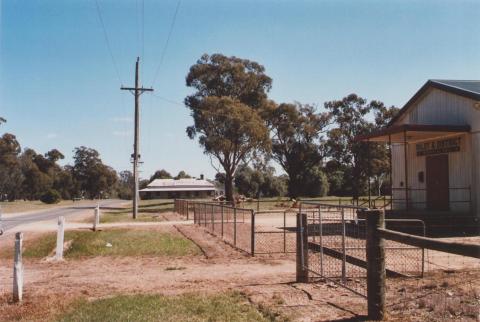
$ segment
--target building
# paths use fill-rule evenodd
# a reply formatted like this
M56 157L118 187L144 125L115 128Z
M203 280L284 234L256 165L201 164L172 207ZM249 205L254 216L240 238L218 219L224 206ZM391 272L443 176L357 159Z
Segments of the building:
M140 195L142 199L154 199L193 198L205 198L214 197L216 189L214 184L204 179L155 179L144 189L140 190Z
M357 140L372 142L386 142L390 144L391 192L392 213L429 220L442 217L449 224L462 222L479 229L480 205L480 81L429 80L405 105L387 127L358 137Z

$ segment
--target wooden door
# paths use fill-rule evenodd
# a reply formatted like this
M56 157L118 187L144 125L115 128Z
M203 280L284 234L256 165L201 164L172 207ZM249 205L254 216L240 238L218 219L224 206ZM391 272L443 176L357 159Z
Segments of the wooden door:
M427 209L432 210L449 210L449 185L448 154L441 154L443 155L427 156L426 159L426 185Z

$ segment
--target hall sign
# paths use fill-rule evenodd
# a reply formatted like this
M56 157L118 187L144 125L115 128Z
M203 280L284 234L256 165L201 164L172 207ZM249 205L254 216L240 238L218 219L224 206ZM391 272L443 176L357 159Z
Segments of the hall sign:
M457 138L452 138L420 143L416 144L416 152L417 156L421 156L446 153L452 152L456 152L460 151L461 137L455 137Z

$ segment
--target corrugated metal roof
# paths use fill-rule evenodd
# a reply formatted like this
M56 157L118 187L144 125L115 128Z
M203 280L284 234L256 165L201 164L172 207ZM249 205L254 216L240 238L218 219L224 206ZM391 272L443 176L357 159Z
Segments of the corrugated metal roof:
M447 86L456 88L461 90L479 94L480 96L480 80L444 80L432 79L434 80L430 80L435 83L439 83Z
M139 191L142 192L161 192L166 191L170 192L185 191L214 191L216 187L154 187L150 188L148 187Z
M201 187L210 188L215 188L214 184L206 180L200 179L177 179L179 180L171 179L155 179L146 187L151 188L197 188Z

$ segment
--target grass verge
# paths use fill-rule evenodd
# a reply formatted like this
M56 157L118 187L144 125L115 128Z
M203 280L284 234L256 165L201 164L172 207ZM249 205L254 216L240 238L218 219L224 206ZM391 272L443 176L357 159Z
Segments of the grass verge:
M130 207L118 210L112 211L107 211L102 213L100 221L102 223L125 222L139 221L142 222L154 222L163 221L167 220L161 214L166 213L173 212L174 208L173 200L165 200L140 200L139 211L136 221L132 219L132 208Z
M59 317L56 321L69 322L92 321L100 321L104 322L115 321L209 321L278 321L275 316L265 315L247 301L244 297L237 293L227 293L229 294L209 295L187 294L170 297L159 295L122 295L90 302L84 300L76 304L73 310Z
M110 229L96 232L88 231L69 231L65 233L65 241L71 241L71 245L64 255L67 258L75 258L95 256L171 256L175 257L193 255L199 255L202 253L195 244L186 238L169 233L154 230L122 229ZM31 241L25 245L23 256L27 258L43 258L50 255L56 244L56 233L49 233ZM8 253L0 254L2 257L10 257L14 254Z

